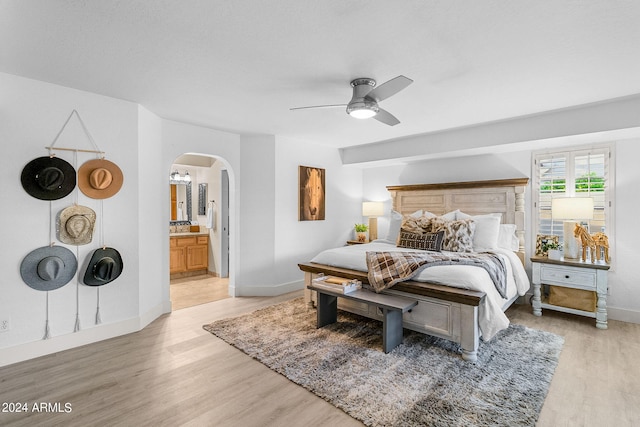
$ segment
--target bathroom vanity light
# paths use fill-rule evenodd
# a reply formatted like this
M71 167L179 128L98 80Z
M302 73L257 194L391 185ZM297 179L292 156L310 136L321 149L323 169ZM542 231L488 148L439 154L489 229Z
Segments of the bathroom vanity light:
M178 181L189 182L192 180L188 171L185 171L184 175L180 175L180 173L176 170L170 174L170 181Z

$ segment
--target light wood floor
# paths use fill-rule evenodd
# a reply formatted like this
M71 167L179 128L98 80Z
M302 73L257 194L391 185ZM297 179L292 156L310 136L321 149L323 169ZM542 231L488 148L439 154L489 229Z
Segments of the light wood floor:
M170 295L173 311L223 299L229 298L228 287L229 282L228 278L222 278L205 274L196 276L184 278L174 279L170 280Z
M181 426L357 426L361 424L331 405L203 330L201 326L214 320L234 316L301 295L300 291L277 297L229 298L176 311L158 319L142 331L79 348L0 368L0 402L27 402L30 407L37 402L71 404L71 413L0 413L0 426ZM529 306L518 306L507 313L514 322L557 333L565 337L565 345L540 417L539 426L633 426L640 420L640 388L638 355L640 351L640 325L610 321L608 331L596 330L594 320L547 311L540 319L533 316Z

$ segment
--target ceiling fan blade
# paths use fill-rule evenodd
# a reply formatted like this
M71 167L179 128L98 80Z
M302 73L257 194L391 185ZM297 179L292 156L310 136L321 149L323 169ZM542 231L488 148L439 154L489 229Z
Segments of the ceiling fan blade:
M373 118L381 122L390 126L394 126L400 123L400 122L397 118L387 111L381 108L380 108L378 112Z
M347 107L347 104L333 104L329 105L324 105L312 106L300 107L290 108L290 111L297 110L307 109L324 108L343 107Z
M364 98L369 98L379 102L393 95L402 90L411 84L414 81L402 75L400 75L376 87L366 94Z

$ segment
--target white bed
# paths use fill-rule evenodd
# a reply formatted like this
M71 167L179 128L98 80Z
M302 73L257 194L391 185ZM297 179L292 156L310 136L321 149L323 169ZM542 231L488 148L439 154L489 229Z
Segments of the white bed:
M485 340L489 340L499 331L507 327L509 322L504 312L517 298L529 289L529 281L523 266L524 258L524 191L528 181L527 177L505 180L397 186L387 187L392 197L393 210L405 216L421 209L439 215L454 211L460 211L472 216L499 213L503 224L514 224L517 229L516 247L512 250L495 248L491 249L506 260L507 272L507 298L502 298L484 269L468 265L427 267L409 281L399 283L382 292L413 297L419 300L418 306L403 316L403 324L405 328L451 340L460 344L463 359L476 361L480 335ZM323 251L307 263L299 264L300 269L305 272L305 281L307 285L320 274L334 275L361 280L367 284L366 251L384 251L411 250L396 247L395 239L387 240L377 240L368 244L348 246ZM381 319L381 314L364 304L360 304L341 298L338 305L341 309L373 318ZM313 304L313 292L307 291L305 296L309 304Z
M504 260L507 270L507 297L503 298L496 289L489 275L483 268L467 265L457 265L435 266L425 268L412 278L412 281L446 285L458 288L482 292L487 296L480 301L478 319L481 335L484 340L490 340L496 333L509 325L509 321L503 311L514 298L524 295L529 288L529 281L521 261L513 251L497 248L493 252L499 254ZM310 262L331 266L366 272L366 251L384 252L396 251L411 252L415 250L397 247L395 242L380 239L367 244L347 246L326 250L314 257Z

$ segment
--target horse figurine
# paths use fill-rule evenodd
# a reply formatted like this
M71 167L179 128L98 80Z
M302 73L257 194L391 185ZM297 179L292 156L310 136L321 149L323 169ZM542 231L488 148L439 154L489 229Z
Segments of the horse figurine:
M586 253L587 247L590 248L591 254L592 254L591 259L592 263L596 261L593 255L595 253L596 247L594 240L585 228L576 223L574 230L574 236L580 238L582 245L582 261L586 263Z
M603 249L603 258L606 263L610 263L609 252L609 248L608 237L603 232L598 232L591 235L595 245L595 252L596 260L600 261L601 253L601 249Z

